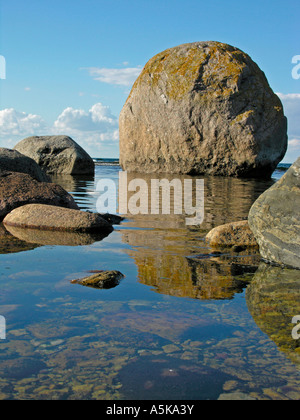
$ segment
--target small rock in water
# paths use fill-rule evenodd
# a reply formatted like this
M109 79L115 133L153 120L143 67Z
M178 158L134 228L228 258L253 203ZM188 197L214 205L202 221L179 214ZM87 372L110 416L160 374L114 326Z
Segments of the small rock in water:
M71 281L72 284L79 284L85 286L101 289L108 289L113 288L119 285L121 280L125 277L121 272L117 271L103 271L88 277Z

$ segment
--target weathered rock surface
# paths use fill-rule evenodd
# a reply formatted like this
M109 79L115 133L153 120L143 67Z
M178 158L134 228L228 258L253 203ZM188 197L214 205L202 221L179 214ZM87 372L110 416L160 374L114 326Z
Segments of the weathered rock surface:
M109 232L113 231L113 227L98 214L48 205L36 204L29 204L14 210L6 216L2 223L6 226L11 226L35 229L61 231L84 232L98 231Z
M24 173L29 175L38 181L43 182L49 182L50 180L48 176L44 172L35 161L27 156L23 155L17 151L5 148L0 148L0 171L10 171Z
M263 258L271 262L300 269L300 214L299 210L300 206L300 157L278 182L259 197L252 207L249 214L249 225L255 236L260 247L260 252Z
M221 246L228 247L232 246L243 247L258 247L258 244L255 238L253 233L250 228L247 219L246 221L234 222L219 226L213 229L208 233L206 237L206 241L212 246Z
M273 92L264 74L248 55L234 47L219 42L196 42L169 49L157 55L149 61L136 81L120 115L120 162L123 169L132 172L160 172L194 174L207 174L229 176L269 177L287 152L287 122L280 99Z
M47 173L52 174L88 175L93 174L95 166L91 157L73 140L69 137L65 136L36 136L24 139L16 145L14 149L36 161L37 164L44 169Z
M15 172L0 172L0 219L4 218L9 213L14 209L29 204L49 204L54 206L70 208L79 210L79 209L72 196L61 187L55 184L38 182L29 175Z
M76 280L71 281L72 284L79 284L84 286L102 289L108 289L113 288L119 285L120 281L124 278L124 275L118 271L102 271L93 275L82 279Z

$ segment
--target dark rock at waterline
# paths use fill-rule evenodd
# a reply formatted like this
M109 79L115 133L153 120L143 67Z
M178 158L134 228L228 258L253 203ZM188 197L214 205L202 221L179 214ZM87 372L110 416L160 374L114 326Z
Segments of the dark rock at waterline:
M297 160L280 180L258 198L251 208L249 215L249 224L259 245L261 254L264 259L271 262L300 269L300 165L300 158Z
M47 205L37 204L30 204L18 208L14 210L6 216L2 223L6 226L10 226L24 228L54 231L83 232L113 232L113 227L98 214L91 213L82 211Z
M72 284L78 284L89 287L100 289L110 289L115 287L119 285L121 280L125 277L124 276L121 272L117 271L100 271L95 274L91 276L76 280L71 281Z
M249 177L269 177L283 158L287 149L287 122L280 99L272 90L264 74L248 55L236 48L220 42L196 42L171 48L158 54L147 63L133 87L120 115L120 163L123 169L130 172L198 174Z
M28 243L29 242L25 239L17 237L6 230L2 224L0 226L0 254L9 254L22 252L34 249L38 247L39 245L34 242Z
M8 171L24 173L29 175L36 180L42 182L49 182L50 180L49 178L35 161L29 157L22 154L15 150L4 148L0 148L0 172Z
M95 165L93 160L83 148L77 144L74 140L67 136L33 136L25 139L18 143L14 149L31 158L49 174L87 175L94 174Z
M79 208L71 195L58 185L49 183L39 182L32 178L30 175L22 173L3 171L5 172L0 172L0 219L3 219L8 213L17 208L29 204L43 204L79 210Z

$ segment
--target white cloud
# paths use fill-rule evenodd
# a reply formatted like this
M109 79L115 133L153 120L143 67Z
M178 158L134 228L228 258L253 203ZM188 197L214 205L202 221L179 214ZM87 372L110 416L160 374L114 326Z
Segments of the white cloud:
M108 154L113 157L118 155L118 119L113 115L108 107L98 103L92 106L90 110L86 111L82 109L66 108L57 118L53 125L47 125L41 116L18 111L14 109L8 109L0 110L0 146L10 148L25 137L37 135L67 135L73 138L77 142L90 154L94 157L101 156L103 150L108 150Z
M38 115L30 114L23 112L19 112L12 108L8 109L0 110L0 137L15 136L23 136L30 135L35 132L36 133L40 133L46 129L46 124L42 117Z
M141 66L133 68L123 68L119 69L107 68L95 68L97 67L88 68L90 75L96 80L105 83L116 85L129 86L133 85L133 84L140 74L142 70Z

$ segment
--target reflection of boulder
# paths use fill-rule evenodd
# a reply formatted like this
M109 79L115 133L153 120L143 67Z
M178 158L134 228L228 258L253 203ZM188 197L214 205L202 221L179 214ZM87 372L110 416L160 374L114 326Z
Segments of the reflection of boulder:
M249 257L252 263L248 265L243 258L238 258L233 255L228 259L223 256L202 259L190 258L166 252L159 253L139 248L128 252L133 257L138 268L138 276L141 283L153 287L156 292L168 295L180 297L186 297L198 299L232 299L236 293L242 292L249 280L249 276L244 276L245 273L253 273L256 268L255 263L258 264L257 257ZM236 273L237 267L241 267L240 271Z
M201 226L187 226L185 222L186 215L163 214L128 215L129 220L122 225L128 228L120 230L123 237L123 241L131 246L126 252L133 258L138 268L139 282L154 287L157 292L170 295L202 299L232 299L235 293L242 291L258 266L260 258L259 253L254 249L242 251L239 255L230 250L218 249L212 250L205 240L206 234L214 227L222 224L247 218L250 207L255 200L270 184L256 180L242 180L234 178L204 177L205 185L205 218ZM175 177L165 176L134 174L128 174L128 183L135 179L141 179L147 182L149 193L152 178L171 180ZM175 176L180 180L196 178ZM151 194L148 194L149 208L151 208ZM128 194L128 202L134 192ZM249 272L250 276L240 277ZM171 189L171 199L175 198Z
M292 331L295 325L291 323L294 316L300 315L300 291L299 270L285 269L266 265L262 263L246 292L246 298L248 307L251 314L258 327L274 341L281 351L287 354L292 361L300 365L300 339L296 340L292 338Z
M13 236L21 241L42 245L72 246L82 246L89 245L102 240L109 234L107 233L94 233L72 232L46 231L35 229L26 229L10 226L5 227Z
M32 240L32 244L29 244L21 238L17 238L17 237L11 235L3 226L4 225L0 225L0 254L5 254L16 253L30 250L34 249L39 246L33 241Z
M127 201L128 217L134 220L134 226L143 227L170 229L186 228L186 218L194 216L185 214L184 193L180 202L177 195L174 201L174 189L170 187L170 214L162 214L162 208L163 194L160 190L159 203L159 215L150 214L153 204L151 200L151 184L153 180L167 180L170 182L174 180L180 181L182 186L182 191L184 191L184 181L188 180L192 181L192 196L187 195L187 204L196 199L196 179L204 179L204 198L205 216L204 221L201 225L201 229L206 231L205 233L218 226L231 222L236 222L244 220L248 218L249 210L258 197L270 187L274 184L274 180L264 181L252 179L242 179L227 177L215 177L209 176L193 177L180 175L127 173L127 185L123 186L119 193L124 196L123 188L127 189ZM130 211L130 201L136 192L143 203L148 202L147 214L141 214L133 215ZM141 179L143 188L139 191L128 191L129 187L138 184ZM182 214L174 214L174 203L183 209ZM137 207L141 204L138 201Z

